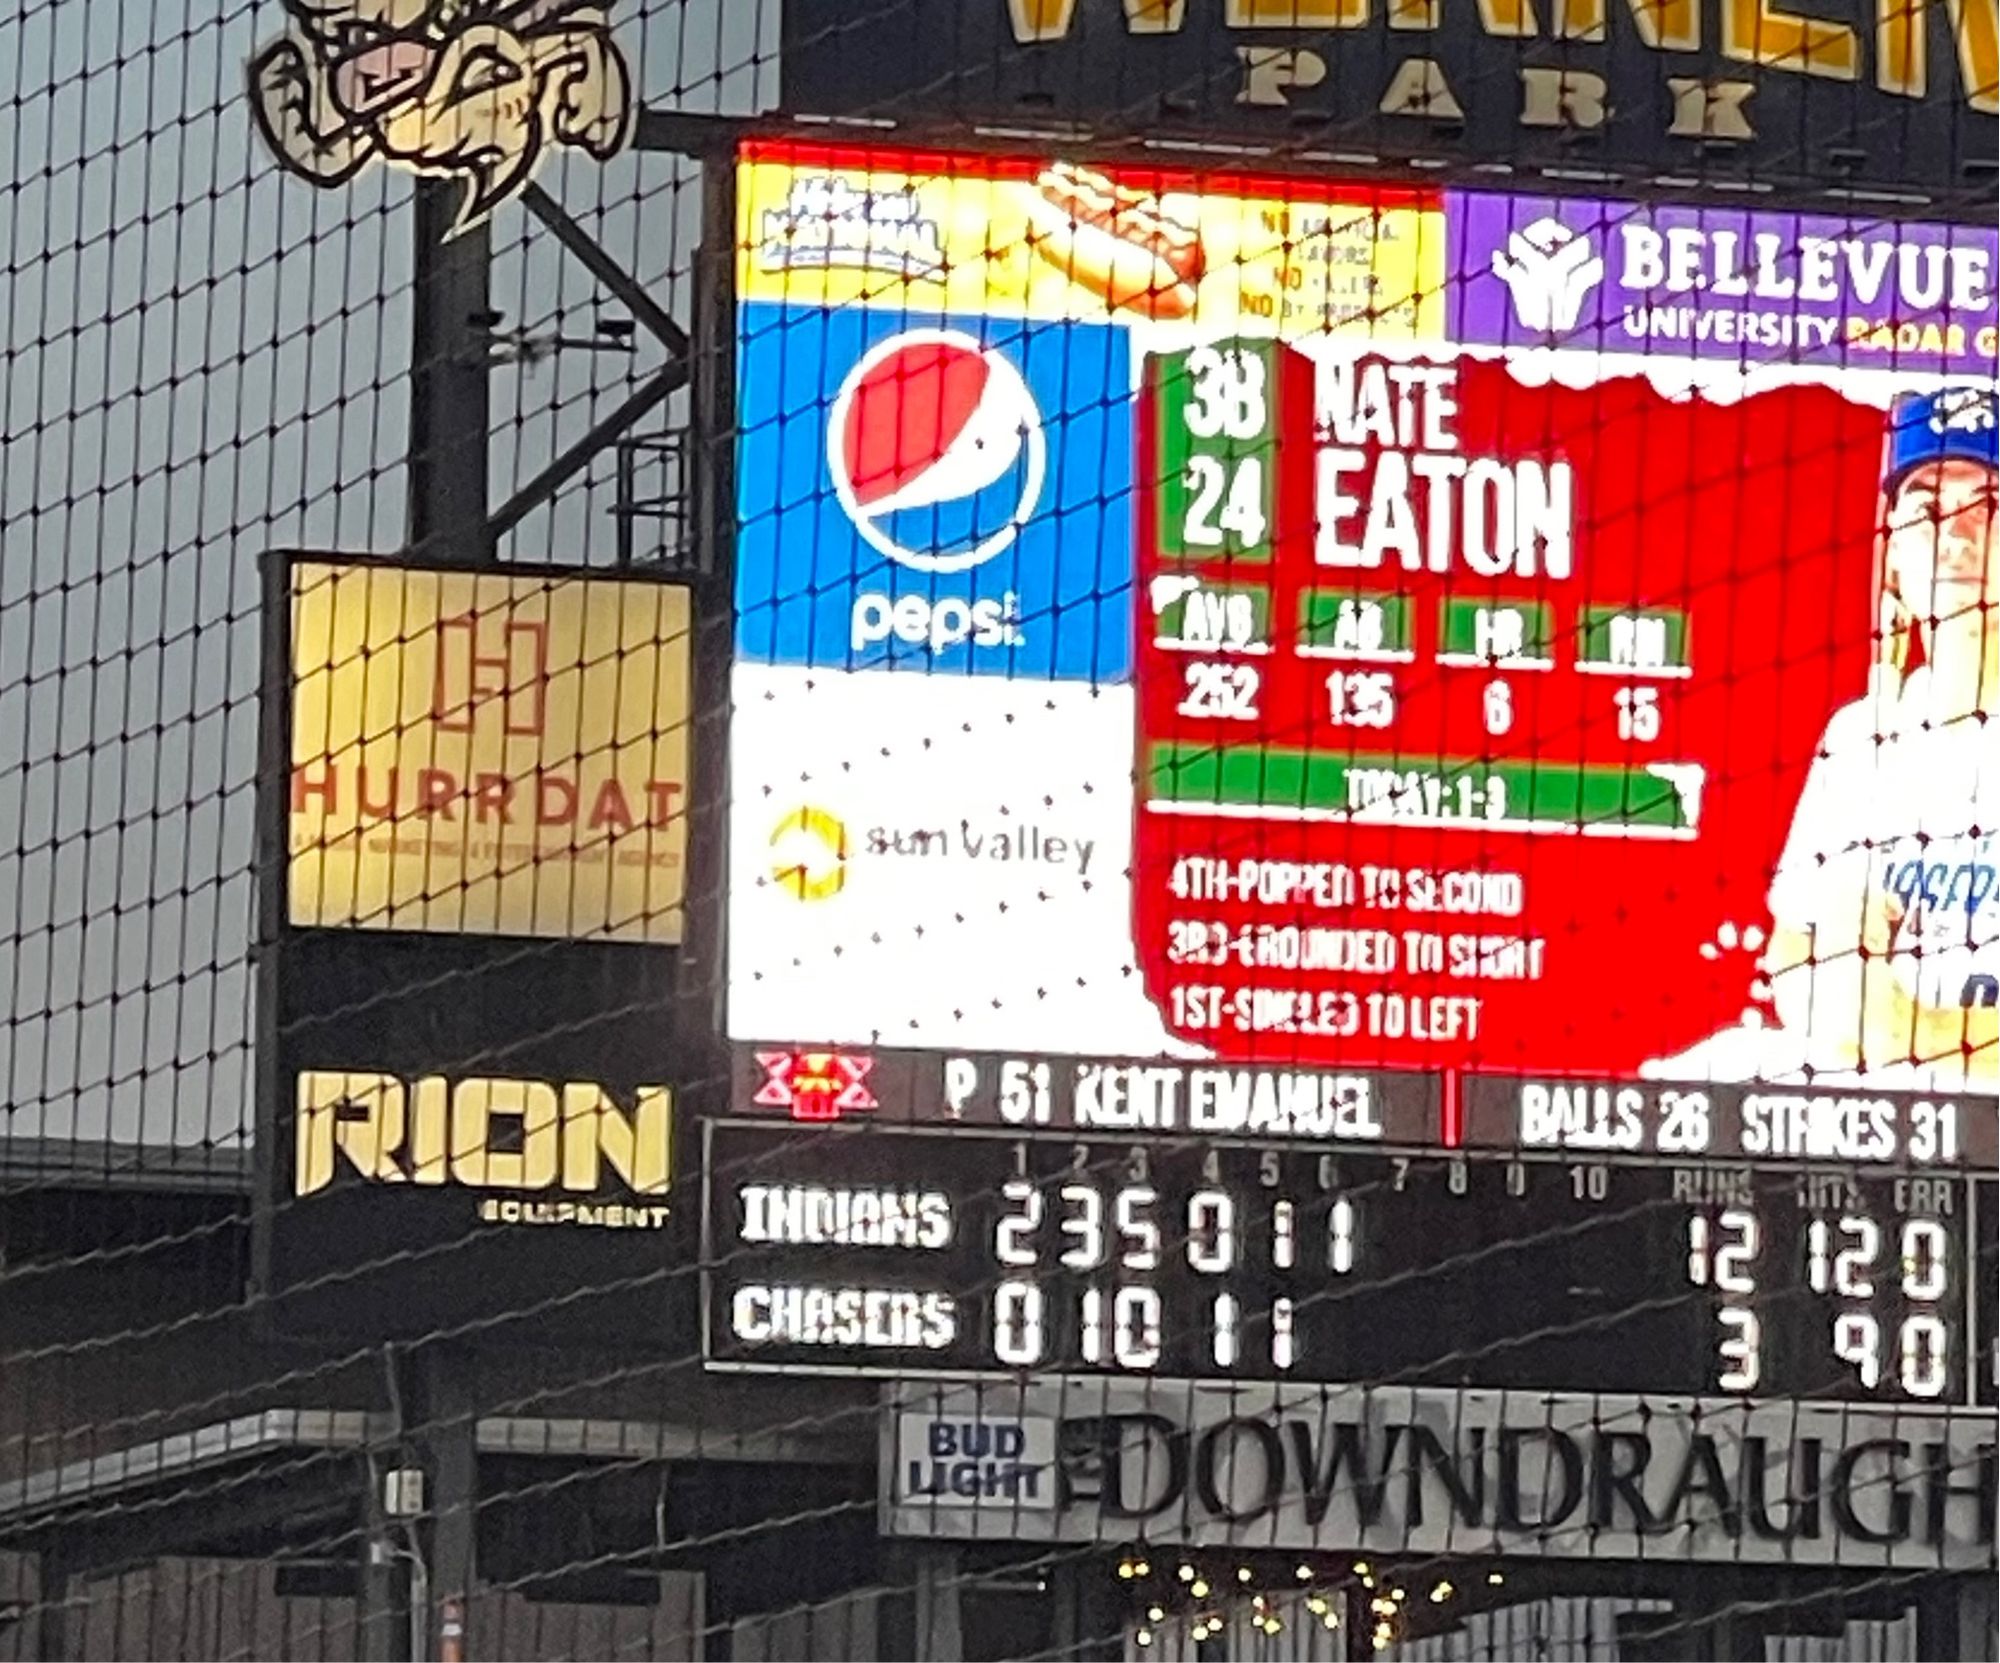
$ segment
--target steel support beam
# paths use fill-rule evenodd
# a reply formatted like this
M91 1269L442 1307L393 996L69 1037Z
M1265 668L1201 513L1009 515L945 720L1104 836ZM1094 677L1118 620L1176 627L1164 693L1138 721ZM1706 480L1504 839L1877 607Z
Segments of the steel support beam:
M547 227L556 239L658 339L672 357L685 362L691 349L686 331L652 297L645 286L631 276L541 187L530 183L519 198L524 208Z
M35 1623L35 1656L43 1663L63 1663L68 1657L68 1603L71 1580L70 1569L59 1542L51 1542L43 1547L38 1555L36 1604L33 1608Z
M675 153L699 157L729 154L755 124L736 117L641 108L637 113L631 147L638 151Z
M487 318L490 308L490 239L484 223L445 241L459 206L459 187L450 181L425 179L416 188L408 529L413 559L453 564L484 564L492 558L492 541L487 529L490 408Z
M587 466L687 381L688 367L685 359L672 360L517 490L491 516L488 529L495 540L516 528L533 510L547 503L559 487Z

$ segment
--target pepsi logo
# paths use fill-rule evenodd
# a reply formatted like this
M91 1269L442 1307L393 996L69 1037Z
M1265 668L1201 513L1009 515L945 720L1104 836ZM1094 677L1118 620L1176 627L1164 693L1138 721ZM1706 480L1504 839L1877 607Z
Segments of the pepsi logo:
M976 567L1011 546L1038 503L1048 462L1041 415L1022 374L1010 360L963 332L917 328L889 338L868 351L848 374L832 406L828 448L829 467L837 498L861 537L884 556L912 569L944 575Z

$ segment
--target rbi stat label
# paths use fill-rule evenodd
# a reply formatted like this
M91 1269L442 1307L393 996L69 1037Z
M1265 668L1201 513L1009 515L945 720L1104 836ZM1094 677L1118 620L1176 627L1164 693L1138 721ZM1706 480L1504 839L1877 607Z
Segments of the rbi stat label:
M978 1385L898 1386L885 1389L881 1437L884 1528L891 1534L964 1540L1235 1546L1341 1552L1445 1553L1974 1571L1994 1565L1996 1473L1993 1415L1638 1395L1517 1394L1401 1387L1222 1386L1184 1381L1110 1382L1075 1377ZM1019 1456L945 1461L928 1456L929 1440L994 1448L1003 1432Z

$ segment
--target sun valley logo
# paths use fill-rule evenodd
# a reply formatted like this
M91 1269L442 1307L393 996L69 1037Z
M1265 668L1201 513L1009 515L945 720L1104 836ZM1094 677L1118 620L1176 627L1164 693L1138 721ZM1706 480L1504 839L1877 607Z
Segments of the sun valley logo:
M606 9L583 0L283 0L291 28L256 52L248 69L253 115L268 144L285 168L323 188L344 184L376 159L416 174L461 179L465 193L451 235L466 231L527 185L548 146L574 146L603 161L623 148L632 124L631 74L611 35Z
M1605 264L1588 238L1574 233L1553 217L1545 217L1511 234L1505 248L1492 255L1492 271L1508 287L1515 312L1523 327L1539 332L1558 333L1576 328L1585 300L1605 276Z
M840 893L848 883L851 860L914 862L1055 868L1089 880L1097 850L1097 839L1066 829L1004 817L990 821L961 817L954 823L869 827L851 832L846 820L816 805L800 805L780 817L770 830L768 880L797 901L822 901Z

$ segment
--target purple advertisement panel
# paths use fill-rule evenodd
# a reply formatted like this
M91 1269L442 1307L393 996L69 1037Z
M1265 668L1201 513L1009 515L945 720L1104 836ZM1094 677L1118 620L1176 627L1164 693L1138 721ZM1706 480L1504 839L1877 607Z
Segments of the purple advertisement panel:
M1447 192L1451 333L1463 344L1569 348L1767 363L1809 364L1927 374L1993 374L2000 335L2000 234L1992 227L1896 224L1871 216L1844 217L1521 195Z

